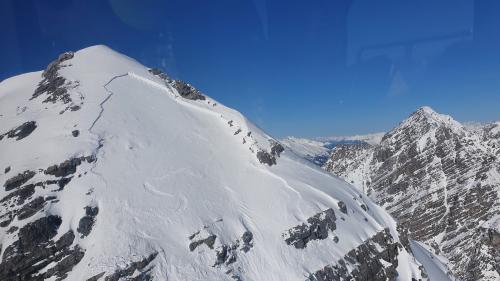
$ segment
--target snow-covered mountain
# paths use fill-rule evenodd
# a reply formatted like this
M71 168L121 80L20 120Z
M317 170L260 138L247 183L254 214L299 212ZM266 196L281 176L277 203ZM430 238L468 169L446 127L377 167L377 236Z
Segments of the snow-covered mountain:
M323 280L427 280L423 267L413 258L405 232L385 211L347 183L302 160L255 126L239 113L202 94L189 84L171 79L161 71L144 67L134 60L100 45L63 54L42 72L27 73L0 82L0 156L2 190L0 194L0 235L1 249L0 280Z
M380 143L375 145L342 145L335 148L324 168L352 183L385 208L403 225L409 229L409 238L420 241L432 247L435 252L450 260L451 269L460 280L500 280L500 201L500 177L499 122L478 126L464 126L449 116L437 113L428 107L422 107L385 135Z

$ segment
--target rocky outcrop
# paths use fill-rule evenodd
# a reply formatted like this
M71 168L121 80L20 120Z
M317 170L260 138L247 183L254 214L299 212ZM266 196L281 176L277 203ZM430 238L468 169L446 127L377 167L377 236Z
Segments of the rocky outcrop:
M216 260L214 266L218 266L225 265L227 266L237 261L238 256L238 252L246 253L250 251L253 246L253 234L249 231L245 231L241 238L236 240L230 244L223 244L216 249Z
M79 101L74 101L71 94L70 90L79 87L79 81L69 81L64 77L60 75L59 70L62 68L67 66L68 61L74 57L74 52L65 52L52 62L48 66L42 74L42 79L32 96L31 99L35 99L42 95L46 96L42 103L61 103L67 105L60 113L61 114L68 110L73 111L79 110L83 104L83 100L81 96Z
M16 226L9 228L8 233L18 240L6 246L0 266L0 280L44 280L52 277L55 280L62 280L73 267L81 261L86 251L78 245L74 243L75 235L72 229L60 236L58 240L53 239L58 233L62 221L61 217L52 215L46 211L53 204L58 202L56 194L61 191L70 181L78 166L85 162L90 163L96 160L93 156L70 158L60 164L51 166L45 169L28 170L7 179L4 185L6 191L10 192L0 200L0 227L8 227L16 218L21 227ZM85 215L80 222L78 229L83 238L90 232L97 215L97 208L88 207ZM32 222L34 215L38 214L39 218ZM55 185L59 188L55 189L46 188ZM51 179L46 177L57 177Z
M276 157L274 156L270 153L264 150L259 150L256 155L260 163L265 164L266 164L269 166L276 165Z
M408 236L412 239L424 242L451 261L454 274L462 280L493 280L487 276L500 276L500 272L490 265L488 258L475 254L478 248L483 247L478 229L481 223L491 219L500 212L499 196L500 182L497 175L500 170L500 161L491 146L492 142L485 141L484 136L468 130L450 117L438 114L429 108L422 108L385 135L379 145L344 145L334 149L325 167L329 171L353 183L390 212L408 232Z
M301 249L305 248L310 241L317 240L322 240L328 237L330 232L334 231L336 228L336 217L334 211L330 208L311 217L307 219L307 222L289 229L283 236L285 241L288 245L293 245L296 249Z
M73 58L74 54L73 52L67 52L60 55L57 59L50 63L46 69L42 74L43 80L39 84L37 88L32 96L32 99L36 98L42 94L46 94L46 98L43 102L48 103L46 102L54 103L58 101L61 101L66 104L72 101L68 92L67 87L65 87L66 81L64 77L60 76L58 71L63 67L62 63Z
M0 266L0 279L5 280L43 280L55 276L57 281L65 278L68 271L83 258L84 252L77 246L71 247L75 237L71 230L64 234L56 241L53 240L57 233L62 221L60 217L52 215L48 215L26 225L19 230L18 235L19 239L7 247L4 252ZM46 266L51 266L44 272L38 272Z
M283 146L278 142L272 139L269 139L270 148L270 152L267 151L263 149L258 150L256 155L260 163L265 164L269 166L276 165L277 163L277 158L279 158L281 153L285 150Z
M398 255L402 247L399 243L395 242L388 229L385 229L374 236L356 248L352 250L342 258L338 260L335 264L329 265L311 274L306 281L345 281L343 280L362 281L366 280L375 281L390 281L397 280L398 274L396 269L398 265Z
M15 138L16 142L30 135L37 127L36 122L34 121L28 121L17 127L1 135L0 134L0 139L1 141L4 137L11 138Z
M86 208L85 206L85 216L80 219L77 230L81 235L81 238L85 238L84 237L89 235L92 230L93 227L96 219L97 214L98 215L99 210L98 206L94 207L87 206Z
M7 180L4 184L5 191L9 191L19 187L25 183L32 178L33 178L36 173L32 171L27 170Z
M216 235L212 233L215 224L222 222L222 218L214 222L214 224L206 226L188 237L190 241L189 250L193 253L200 245L204 245L208 248L201 249L196 252L204 252L208 249L210 254L214 256L214 260L211 266L223 270L225 274L236 280L241 280L241 268L237 265L240 256L249 252L254 246L254 237L252 231L246 230L241 236L241 237L230 242L225 242L218 239Z
M186 99L193 100L205 100L206 98L201 92L191 85L183 81L171 79L170 77L157 68L148 69L150 73L157 76L163 80L168 85L176 89L180 96Z
M214 247L214 244L216 239L216 235L210 235L210 236L200 239L194 240L193 241L194 237L190 239L193 240L189 245L189 247L190 251L194 251L197 247L203 244L204 244L211 249L215 248Z
M175 88L181 97L191 100L205 100L205 96L199 91L191 85L183 81L179 80L174 80L172 84L171 84L173 88Z
M66 177L76 172L76 168L84 161L91 163L96 160L94 156L83 156L81 157L80 157L69 159L59 164L53 165L47 168L44 172L44 173L48 175L52 175L56 177Z
M159 253L155 252L141 260L131 263L125 267L117 270L112 274L104 278L105 281L117 281L121 280L140 281L148 281L153 280L150 272L152 268L151 263L156 257Z

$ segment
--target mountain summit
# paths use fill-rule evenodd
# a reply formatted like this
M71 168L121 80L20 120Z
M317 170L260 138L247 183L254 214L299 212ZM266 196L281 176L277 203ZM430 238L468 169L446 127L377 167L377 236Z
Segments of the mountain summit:
M405 233L385 211L345 182L301 161L270 136L260 130L239 113L222 105L184 82L170 78L159 70L146 68L136 61L102 46L95 46L73 53L64 53L43 71L17 76L0 82L0 165L4 167L0 177L3 187L0 193L1 280L323 280L426 280L424 270L411 254Z
M498 141L495 133L498 127L494 124L473 130L469 130L449 116L437 113L428 107L422 107L385 135L379 145L345 145L335 148L326 164L325 169L355 185L375 201L387 209L401 224L409 229L409 237L414 240L421 241L433 248L435 252L449 259L451 270L460 280L469 281L486 280L491 281L500 279L499 263L500 219L500 167Z

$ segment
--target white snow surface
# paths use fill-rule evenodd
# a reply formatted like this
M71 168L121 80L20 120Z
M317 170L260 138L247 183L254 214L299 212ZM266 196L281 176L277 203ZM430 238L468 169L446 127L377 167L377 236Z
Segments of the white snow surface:
M451 275L448 265L449 261L445 258L434 253L431 248L420 242L412 240L410 240L410 244L412 251L414 255L422 264L426 270L430 281L453 281L457 280Z
M87 175L74 178L59 196L60 201L44 211L61 216L63 221L58 236L70 229L76 230L85 206L99 206L96 224L88 237L75 239L85 250L85 258L70 272L67 280L84 280L103 271L109 273L133 260L138 260L155 251L159 253L153 263L152 273L156 280L233 280L225 271L232 268L247 280L304 280L311 273L335 262L351 250L383 229L389 227L396 238L395 221L381 208L343 181L285 151L278 160L278 164L270 167L260 163L251 149L269 149L268 136L239 113L211 99L194 101L181 98L177 92L139 63L104 46L95 46L78 51L59 72L70 81L79 81L79 86L72 90L71 95L83 97L84 104L80 110L58 114L65 105L44 103L37 99L29 100L40 79L41 72L29 73L0 82L0 133L27 121L36 120L38 127L30 136L19 141L4 139L0 148L0 167L12 166L12 171L8 175L0 174L0 180L4 182L11 175L60 163L69 158L96 153L97 161ZM303 223L311 216L328 208L333 208L337 216L335 235L340 238L337 244L330 238L310 242L305 249L297 249L283 242L282 234L290 228ZM203 244L190 253L188 236L200 230L217 236L215 247L235 241L248 229L254 234L254 246L247 254L239 254L237 262L226 268L213 267L215 260L214 252ZM417 261L403 250L399 262L399 280L421 279ZM0 241L4 248L13 241L3 227L0 231ZM346 202L349 210L343 221L337 206L338 201ZM76 138L71 135L73 129L80 129L80 136ZM361 203L369 206L369 212L362 211ZM11 225L22 225L16 219ZM227 125L230 120L234 120L234 126ZM8 193L2 190L0 196L4 197ZM242 133L234 135L238 128ZM38 213L32 220L42 216Z

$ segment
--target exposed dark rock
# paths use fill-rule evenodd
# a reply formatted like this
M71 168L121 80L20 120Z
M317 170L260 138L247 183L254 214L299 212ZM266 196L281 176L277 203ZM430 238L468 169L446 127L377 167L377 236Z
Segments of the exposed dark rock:
M95 223L95 218L97 215L99 210L97 206L95 207L91 207L87 206L86 208L85 206L85 216L80 219L79 224L77 230L81 235L81 239L82 238L89 235L92 230L93 226Z
M24 204L25 200L34 194L35 190L35 185L31 184L27 185L17 189L16 191L10 193L5 197L0 200L0 204L7 206L6 203L10 203L12 199L13 201L14 199L14 203L18 205Z
M307 222L289 229L283 236L285 237L285 242L289 245L293 245L296 249L301 249L305 248L310 241L315 240L322 240L327 238L330 231L333 231L337 228L335 223L336 219L334 211L330 208L311 217L307 219Z
M273 140L270 140L271 150L271 155L278 157L279 157L281 153L285 150L283 146L278 142Z
M228 251L229 247L226 245L222 245L221 248L216 251L216 261L214 265L215 266L221 265L225 263L228 258Z
M277 160L276 158L280 156L280 154L284 151L284 147L279 143L271 139L272 140L269 140L271 147L270 152L260 149L258 150L256 155L260 163L269 165L270 166L275 165L277 164ZM249 137L250 133L250 131L248 135Z
M276 163L276 157L272 155L266 151L263 150L259 150L256 155L260 163L266 164L270 166L275 165Z
M71 181L72 177L68 177L66 178L62 178L57 181L57 183L59 187L58 191L59 191L63 190L66 185Z
M130 263L129 265L122 269L116 271L110 275L105 277L105 281L118 281L122 278L127 278L124 280L128 280L147 281L152 280L150 275L149 278L147 273L149 270L145 267L148 267L153 260L155 259L158 254L157 252L151 254L143 259L139 261ZM141 277L137 279L130 277L137 271Z
M43 275L45 279L54 276L59 277L55 280L62 280L67 277L67 273L71 271L73 267L77 264L83 259L85 252L79 246L75 246L75 247L67 252L64 258L63 258L54 266L46 271Z
M249 231L245 231L241 238L241 243L239 239L228 245L223 245L216 250L216 261L214 267L223 265L223 264L227 266L236 262L238 257L238 249L244 253L246 253L253 248L253 234Z
M75 237L71 230L62 235L56 242L52 241L56 234L58 229L62 222L60 217L50 215L39 219L22 227L18 233L18 240L6 248L0 266L0 280L14 280L18 281L27 280L44 280L54 276L59 280L64 279L69 271L83 258L84 252L80 247L76 246L70 249ZM54 265L42 273L41 270L49 265Z
M103 275L104 277L105 272L101 272L101 273L94 275L96 276L92 276L92 277L87 279L86 281L95 281L99 280Z
M39 196L25 205L17 212L17 216L19 220L22 220L32 216L41 210L42 210L45 205L45 200L43 197Z
M204 244L210 248L212 250L216 239L216 235L211 235L207 237L207 238L194 241L192 241L189 245L189 247L190 251L194 251L197 247L203 244Z
M240 128L238 129L236 130L238 131L235 131L234 135L239 135L237 134L241 133L242 130Z
M0 135L0 140L1 140L5 137L12 138L16 138L16 142L30 135L37 127L36 122L34 121L28 121L4 134Z
M152 68L148 70L150 73L157 76L169 84L171 84L173 81L173 79L172 79L161 70L157 68Z
M40 82L31 99L34 99L41 95L45 93L47 96L43 102L45 103L49 102L54 103L58 101L62 101L65 104L72 102L71 98L68 92L66 84L66 79L60 76L58 72L62 66L61 63L70 59L73 58L74 54L73 52L67 52L62 54L54 61L48 65L47 69L42 73L43 80Z
M57 165L53 165L47 168L44 172L44 173L49 175L53 175L56 177L65 177L72 174L76 173L76 169L83 161L87 161L89 163L95 161L95 157L91 156L81 156L83 157L74 158L64 161L64 162Z
M183 97L184 98L192 100L204 100L206 99L204 95L199 91L191 85L180 80L174 80L171 85L178 91L179 95Z
M397 258L400 245L394 241L388 229L385 229L350 252L334 264L328 265L312 274L307 280L310 281L345 281L349 280L356 281L390 281L397 280L398 275L397 270L398 262Z
M73 130L72 133L73 138L74 137L78 137L79 135L79 130Z
M247 252L253 247L253 236L252 232L246 230L242 236L243 246L242 244L241 250L246 253Z
M339 201L338 204L338 206L341 212L345 214L347 214L347 208L346 204L342 201Z
M166 84L176 89L180 96L187 99L194 100L204 100L207 98L203 94L191 85L187 83L180 80L173 80L161 70L157 68L152 68L148 70L152 74L157 76L167 83ZM214 102L213 106L217 105Z
M11 169L11 167L9 166L5 168L4 173L7 174Z
M32 178L33 178L36 173L33 171L27 170L7 180L4 184L5 190L8 191L19 187L25 183Z

